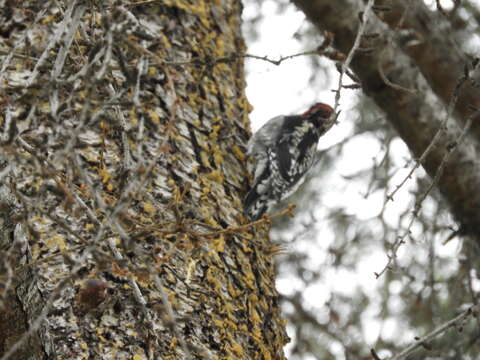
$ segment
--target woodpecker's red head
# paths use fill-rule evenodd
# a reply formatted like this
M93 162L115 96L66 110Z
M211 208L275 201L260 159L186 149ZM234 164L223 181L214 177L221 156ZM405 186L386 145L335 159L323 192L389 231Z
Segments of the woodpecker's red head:
M301 115L303 117L314 118L319 118L317 117L324 118L324 119L329 118L333 111L333 108L326 104L322 103L317 103L312 106L306 112Z
M322 135L330 129L336 121L336 116L332 115L334 111L332 107L326 104L322 103L316 103L307 111L300 116L304 118L314 122L319 130L320 136Z

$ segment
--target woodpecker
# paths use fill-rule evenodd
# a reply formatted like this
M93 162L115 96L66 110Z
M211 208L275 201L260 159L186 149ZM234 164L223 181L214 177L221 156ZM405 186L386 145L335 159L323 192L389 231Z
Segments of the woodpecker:
M302 183L305 175L313 165L317 146L319 138L329 130L336 121L336 117L332 116L333 110L328 104L316 103L301 115L279 116L272 118L253 135L248 144L247 150L249 157L249 170L253 177L253 184L244 201L244 212L251 220L256 220L269 211L276 204L294 193Z

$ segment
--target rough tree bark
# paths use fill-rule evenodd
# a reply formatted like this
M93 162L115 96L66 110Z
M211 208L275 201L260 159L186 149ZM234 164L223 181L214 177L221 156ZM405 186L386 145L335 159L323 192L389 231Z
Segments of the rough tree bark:
M241 201L247 189L244 146L248 136L248 103L244 91L243 60L227 60L245 50L240 29L241 4L235 0L99 1L0 1L1 86L0 113L1 140L0 205L2 232L0 242L0 359L188 359L281 359L287 339L277 300L271 247L265 232L249 229L219 231L245 223Z
M478 112L478 87L476 83L478 62L468 60L467 56L452 46L454 39L448 21L433 14L421 2L389 1L379 1L379 5L369 19L366 36L362 39L361 49L355 53L351 66L361 83L362 88L386 114L388 119L396 129L416 158L420 158L439 131L439 135L422 164L430 176L435 177L447 153L453 151L436 185L449 203L456 219L461 225L461 231L477 238L480 233L480 192L480 163L478 155ZM334 33L334 47L346 54L352 48L359 24L359 15L363 8L360 3L346 0L331 1L325 0L294 0L294 2L319 29ZM473 123L465 138L459 143L460 136L469 117ZM455 110L445 123L450 103Z

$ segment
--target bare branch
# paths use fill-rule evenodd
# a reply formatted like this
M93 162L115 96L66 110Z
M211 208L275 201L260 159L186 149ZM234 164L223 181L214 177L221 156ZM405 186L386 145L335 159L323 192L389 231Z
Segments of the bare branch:
M434 330L428 334L418 339L404 350L398 354L392 357L384 360L400 360L404 359L419 348L430 342L437 337L445 332L450 328L460 325L470 317L475 317L480 309L478 306L474 306L463 312L456 317L448 321Z
M435 175L426 191L417 199L411 218L403 235L397 238L391 249L391 253L388 257L388 261L384 268L378 273L374 273L377 279L390 268L391 264L396 257L398 250L403 243L404 245L406 237L410 235L410 231L416 218L417 218L421 210L424 201L428 195L437 184L449 159L457 147L461 144L471 127L473 122L473 119L480 114L480 110L476 110L467 121L462 132L457 139L447 150L439 166Z
M465 74L465 75L458 79L457 84L453 93L450 101L447 108L447 112L445 118L440 125L438 130L429 144L422 154L419 159L416 160L414 166L407 175L386 198L387 201L393 201L393 197L398 191L412 176L416 169L418 169L423 162L425 161L427 157L439 140L441 136L445 131L448 122L452 117L455 105L458 100L462 86L469 78L469 73ZM474 72L478 64L478 62L473 70Z
M360 45L361 39L365 31L368 20L371 13L372 6L374 5L375 0L369 0L365 7L364 12L360 14L360 25L357 32L353 45L348 54L346 59L342 65L335 96L334 109L334 113L337 113L338 108L340 100L341 90L343 86L343 77L347 71L349 67L355 53L359 49Z

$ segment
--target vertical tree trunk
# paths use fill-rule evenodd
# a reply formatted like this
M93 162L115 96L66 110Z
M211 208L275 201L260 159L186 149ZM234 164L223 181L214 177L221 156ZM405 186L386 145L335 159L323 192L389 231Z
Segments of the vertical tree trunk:
M3 0L0 26L2 49L7 50L1 64L1 172L0 213L3 223L0 245L1 268L0 353L4 358L27 359L79 359L83 358L122 359L281 359L287 339L279 312L270 247L265 233L248 229L219 231L245 223L241 200L247 188L244 147L248 134L248 102L245 96L243 60L230 58L245 51L240 29L241 4L235 0L195 1L176 0L125 2L15 2Z

